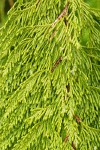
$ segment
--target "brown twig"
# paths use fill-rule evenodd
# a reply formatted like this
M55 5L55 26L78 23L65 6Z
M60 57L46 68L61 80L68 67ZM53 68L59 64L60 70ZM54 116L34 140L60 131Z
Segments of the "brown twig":
M51 70L52 73L59 64L62 60L62 56L59 57L59 58L55 63Z
M68 9L69 3L70 2L68 2L65 7L61 14L60 14L56 20L52 23L52 27L65 15Z
M68 9L69 2L68 2L64 9L57 19L53 22L51 27L52 27L65 15ZM55 30L50 37L50 40L52 40L52 39L55 35L57 31L58 30ZM68 23L66 19L64 17L64 22L67 27L67 23Z
M67 135L64 140L64 142L67 142L69 137L69 135Z
M72 142L72 146L74 150L76 150L76 148L74 142Z
M76 115L74 115L74 117L79 124L81 121L81 119Z
M68 2L65 7L61 14L59 15L57 19L53 22L51 27L55 27L54 26L66 13L68 9L69 3L70 2ZM62 56L61 55L55 63L51 70L52 73L59 64L62 60ZM55 36L56 32L57 31L54 31L51 36L50 39L50 40ZM65 23L66 18L64 21ZM64 24L67 24L67 20L66 23ZM69 87L68 90L69 92ZM66 87L67 89L67 86Z

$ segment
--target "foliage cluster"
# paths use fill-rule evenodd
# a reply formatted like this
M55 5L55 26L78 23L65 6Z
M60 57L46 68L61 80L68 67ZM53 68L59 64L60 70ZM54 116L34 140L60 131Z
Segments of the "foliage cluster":
M81 0L38 0L18 0L9 12L8 20L4 26L0 30L0 105L0 150L73 150L85 150L100 149L100 120L99 116L100 112L100 11L89 7L88 5Z

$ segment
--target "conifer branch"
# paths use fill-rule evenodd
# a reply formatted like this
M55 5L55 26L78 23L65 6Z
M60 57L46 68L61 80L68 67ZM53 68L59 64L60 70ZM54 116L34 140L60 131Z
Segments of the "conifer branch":
M64 150L71 149L75 150L77 149L83 150L85 145L86 150L91 149L96 145L98 150L100 146L99 137L100 132L98 119L99 101L100 97L99 86L100 66L98 62L100 49L99 46L99 26L94 18L97 15L81 0L74 0L70 2L70 11L69 8L69 1L65 7L66 0L61 1L31 0L27 0L23 1L17 0L9 14L9 19L4 27L0 29L0 78L2 82L0 84L0 118L1 122L0 131L1 134L0 149L6 150L7 148L17 150L19 149L24 150L36 150L34 149L42 150L49 148L54 150L59 148L65 146ZM84 29L88 29L90 32L87 44L84 44ZM54 75L52 79L48 72L48 68L52 74L57 68L61 71L61 75L58 70ZM78 112L77 104L80 108L81 119L75 112ZM91 55L96 58L92 63ZM51 67L51 58L53 55L53 64ZM67 57L67 61L61 64ZM80 44L81 49L76 45ZM64 129L68 130L67 135ZM81 130L77 127L81 126ZM67 11L71 12L68 15ZM59 52L63 52L63 55ZM14 47L11 51L12 46Z
M68 2L65 7L64 9L57 19L53 22L51 27L52 27L63 17L64 17L64 16L66 13L68 9L69 3L70 2ZM58 30L55 30L50 37L50 40L54 37L57 31ZM67 27L67 23L68 23L65 17L64 19L64 22Z
M68 2L65 7L64 9L57 19L52 23L52 27L65 15L68 9L69 3L70 2ZM54 70L59 64L62 60L62 56L61 55L55 63L51 70L52 73ZM54 31L50 37L50 40L54 37L57 31ZM67 25L67 23L66 19L64 19L65 25ZM67 88L67 86L65 87ZM68 89L69 92L69 88ZM69 87L69 84L68 86Z
M55 24L63 17L64 17L64 16L68 10L69 2L68 2L65 7L61 14L60 14L56 20L52 23L52 27L54 27Z
M81 121L82 126L83 126L88 129L96 132L100 132L100 129L94 128L89 126L82 122Z

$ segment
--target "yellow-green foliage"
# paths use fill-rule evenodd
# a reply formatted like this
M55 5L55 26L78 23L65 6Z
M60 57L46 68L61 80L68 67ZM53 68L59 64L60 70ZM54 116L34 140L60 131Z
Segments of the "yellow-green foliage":
M81 150L100 150L100 117L99 119L100 111L100 23L100 11L91 8L81 0L18 0L10 11L9 13L8 20L4 26L0 30L0 150L70 150L74 149Z

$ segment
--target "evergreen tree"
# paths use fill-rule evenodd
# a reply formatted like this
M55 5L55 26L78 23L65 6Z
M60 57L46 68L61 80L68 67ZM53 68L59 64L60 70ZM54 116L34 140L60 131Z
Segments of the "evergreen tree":
M4 26L0 30L0 150L100 150L100 117L99 119L100 111L100 37L100 11L89 7L86 3L81 0L17 0L17 1L9 12L8 16L8 20Z

